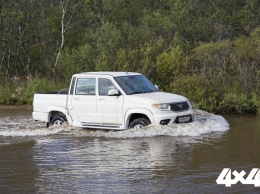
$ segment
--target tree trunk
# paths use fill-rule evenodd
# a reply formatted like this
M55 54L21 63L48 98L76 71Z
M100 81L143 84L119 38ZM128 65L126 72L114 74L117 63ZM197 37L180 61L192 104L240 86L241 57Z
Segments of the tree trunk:
M67 10L67 7L70 0L67 0L66 4L64 0L60 0L61 7L62 9L61 26L61 43L58 49L58 52L55 60L54 67L54 80L56 76L56 69L59 58L62 50L64 46L65 40L65 31L66 33L65 24L65 18Z

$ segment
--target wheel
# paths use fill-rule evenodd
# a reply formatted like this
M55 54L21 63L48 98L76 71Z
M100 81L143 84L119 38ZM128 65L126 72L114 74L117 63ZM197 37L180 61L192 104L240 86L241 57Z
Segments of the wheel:
M52 118L50 122L50 126L61 126L66 120L61 116L56 116Z
M150 121L146 118L139 118L134 120L130 123L129 128L138 129L142 128L150 124Z

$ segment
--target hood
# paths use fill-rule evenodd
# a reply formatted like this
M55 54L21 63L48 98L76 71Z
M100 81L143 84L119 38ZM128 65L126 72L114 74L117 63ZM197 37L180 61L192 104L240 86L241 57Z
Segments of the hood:
M139 94L130 95L134 97L145 98L142 100L146 100L150 99L152 102L157 103L171 103L187 101L188 99L183 96L175 94L162 92L155 92L151 93L147 93Z

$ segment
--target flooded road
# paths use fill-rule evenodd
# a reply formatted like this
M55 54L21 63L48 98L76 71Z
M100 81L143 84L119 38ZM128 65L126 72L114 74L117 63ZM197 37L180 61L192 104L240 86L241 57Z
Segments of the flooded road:
M194 123L180 124L162 128L150 127L137 130L132 130L113 132L112 131L79 129L64 125L60 127L46 129L44 124L32 121L30 108L25 107L19 108L6 108L0 107L0 193L137 193L260 193L260 187L256 187L252 184L243 185L239 182L229 187L215 183L223 168L240 171L244 170L248 175L253 168L260 168L260 118L255 116L226 115L220 116L197 110Z

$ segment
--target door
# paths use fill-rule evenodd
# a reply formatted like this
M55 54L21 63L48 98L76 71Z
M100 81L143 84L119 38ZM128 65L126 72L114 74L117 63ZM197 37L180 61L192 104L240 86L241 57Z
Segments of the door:
M96 91L96 78L78 78L76 83L75 94L73 95L72 102L72 106L81 124L81 125L86 126L96 125L98 121L97 120L97 108L96 106L97 102Z
M98 86L97 107L97 118L99 123L103 126L118 128L119 127L123 124L123 117L122 113L123 109L123 99L124 99L123 95L115 96L108 96L108 91L111 89L117 89L111 80L107 78L99 78L98 81Z

